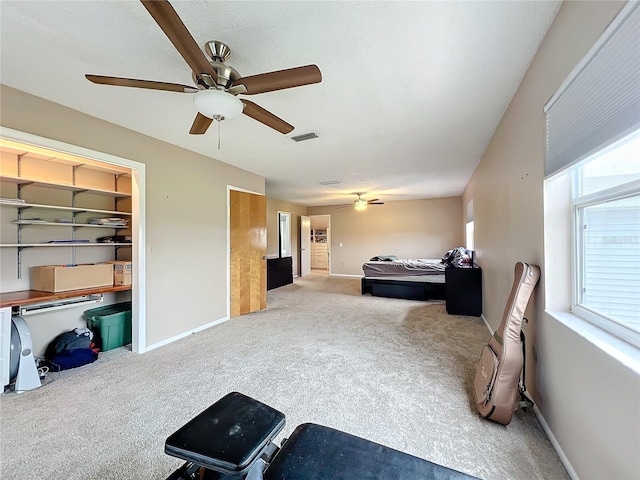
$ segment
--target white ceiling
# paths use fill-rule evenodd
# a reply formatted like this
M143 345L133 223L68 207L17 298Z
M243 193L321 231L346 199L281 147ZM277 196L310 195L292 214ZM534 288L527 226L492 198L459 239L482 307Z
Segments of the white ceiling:
M218 151L215 122L205 136L188 135L196 111L190 94L96 85L84 79L84 74L108 75L193 85L190 69L139 1L0 1L1 79L4 84L264 176L269 196L308 206L349 203L356 198L349 193L359 191L384 201L461 195L561 3L557 1L380 1L376 2L298 1L171 1L172 5L199 45L213 39L228 43L233 54L228 63L244 76L316 63L323 74L323 83L246 97L296 126L294 132L285 136L245 116L221 123L221 147ZM318 132L318 139L297 143L289 137L311 131ZM340 179L341 184L322 186L320 182Z

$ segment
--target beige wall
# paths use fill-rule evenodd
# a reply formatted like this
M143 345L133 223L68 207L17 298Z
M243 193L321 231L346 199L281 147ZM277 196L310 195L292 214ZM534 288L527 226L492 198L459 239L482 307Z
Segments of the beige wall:
M231 185L264 194L265 182L262 177L84 114L2 85L1 122L2 126L137 161L146 164L146 224L147 246L146 279L147 345L153 345L227 316L227 186Z
M299 257L300 249L300 216L307 214L307 207L284 201L273 198L267 197L267 256L278 256L278 245L279 241L278 230L278 212L287 212L291 213L291 245L293 261L293 275L299 275L300 271Z
M330 214L331 218L331 261L330 270L332 274L362 275L362 264L373 256L387 254L393 254L400 258L440 258L448 250L463 244L463 223L460 214L462 207L461 196L435 199L387 202L383 205L369 206L365 211L359 212L353 208L319 207L309 207L308 215Z
M483 269L484 299L484 315L494 329L498 327L513 278L513 265L518 260L544 265L545 259L543 232L543 169L545 137L543 107L573 68L588 51L623 5L619 2L564 2L463 195L463 206L473 197L477 261ZM638 455L640 448L640 380L638 375L576 333L544 312L545 276L553 273L543 270L540 285L527 313L530 323L528 327L527 383L548 426L579 478L640 478ZM562 245L564 240L554 243Z

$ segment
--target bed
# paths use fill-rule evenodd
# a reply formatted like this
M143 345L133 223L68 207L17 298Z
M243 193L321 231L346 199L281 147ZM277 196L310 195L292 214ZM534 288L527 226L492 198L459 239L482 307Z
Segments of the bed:
M364 276L361 280L361 293L376 296L419 300L440 299L445 299L445 269L447 265L440 259L398 259L392 256L374 258L362 265Z
M475 266L475 253L460 246L446 252L441 259L400 259L393 255L385 255L374 257L362 265L364 276L361 280L361 293L394 298L425 300L436 299L447 300L448 304L453 303L456 291L462 289L464 295L468 295L469 290L481 293L481 278L480 269ZM464 279L474 278L471 283ZM462 271L462 280L457 278ZM448 268L450 274L444 274Z

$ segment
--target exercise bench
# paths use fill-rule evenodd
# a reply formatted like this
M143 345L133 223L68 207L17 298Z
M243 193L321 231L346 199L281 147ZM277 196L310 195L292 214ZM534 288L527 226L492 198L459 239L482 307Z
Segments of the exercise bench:
M312 423L301 424L279 448L274 441L285 425L285 415L269 406L238 392L232 392L216 402L167 438L164 452L187 462L171 474L166 480L373 480L381 479L406 480L430 479L445 480L464 480L476 478L411 455L335 429Z

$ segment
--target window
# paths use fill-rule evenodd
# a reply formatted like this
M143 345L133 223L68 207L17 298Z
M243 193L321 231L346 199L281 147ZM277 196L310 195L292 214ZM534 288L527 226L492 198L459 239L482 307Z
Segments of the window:
M287 257L291 256L291 217L289 212L278 212L278 222L279 244L279 257Z
M555 288L547 298L556 296L571 283L564 295L574 314L640 348L640 88L640 6L640 2L628 2L593 47L576 67L545 106L546 140L545 179L545 257L548 283ZM557 280L553 277L566 267L571 257L571 279ZM552 250L564 246L568 247L564 258ZM554 221L565 216L567 234L563 235L562 221ZM548 305L563 306L554 297ZM551 232L560 233L556 238Z
M474 250L474 221L471 221L466 223L466 249L469 250Z
M473 198L467 202L466 209L466 223L465 227L466 249L469 250L475 250L474 245L474 209Z
M640 241L640 131L579 163L572 171L572 201L574 264L574 287L572 309L579 316L622 338L640 346Z

